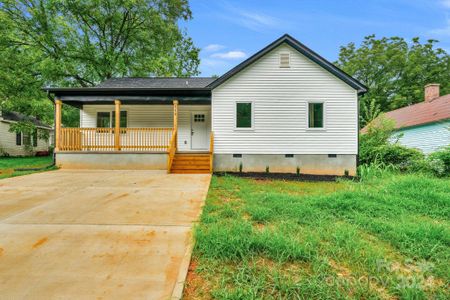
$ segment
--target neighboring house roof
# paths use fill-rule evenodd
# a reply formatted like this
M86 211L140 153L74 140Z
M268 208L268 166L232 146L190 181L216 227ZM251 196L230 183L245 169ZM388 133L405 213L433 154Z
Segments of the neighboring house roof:
M48 125L36 118L31 116L27 116L21 113L15 112L12 111L8 112L3 111L0 117L0 121L9 122L15 122L28 121L32 123L36 126L44 129L48 129L51 130L52 128Z
M448 119L450 119L450 94L428 101L419 103L391 111L384 114L387 117L395 121L395 129L421 125L437 122ZM362 133L367 131L367 126L362 129Z
M267 46L229 71L220 77L209 85L212 89L218 86L245 68L272 50L284 43L289 45L311 60L319 65L358 91L359 94L367 92L367 87L321 56L298 41L288 34L284 34L284 35Z
M130 77L126 78L112 78L105 81L96 86L98 88L147 88L166 89L179 88L183 89L198 88L205 88L217 78L209 77L200 77L182 78L160 77L153 77L143 78Z

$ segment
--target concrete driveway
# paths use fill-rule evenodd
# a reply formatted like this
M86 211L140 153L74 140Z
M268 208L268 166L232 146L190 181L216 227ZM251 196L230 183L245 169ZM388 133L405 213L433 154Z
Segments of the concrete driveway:
M175 288L179 293L180 284L184 279L190 255L192 223L198 219L208 188L211 175L178 175L157 171L62 170L0 180L0 284L1 298L12 299L28 298L39 299L65 298L74 299L170 299Z

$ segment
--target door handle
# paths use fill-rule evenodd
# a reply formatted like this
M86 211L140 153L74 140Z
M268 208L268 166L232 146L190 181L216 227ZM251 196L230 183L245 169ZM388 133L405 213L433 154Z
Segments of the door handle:
M192 128L191 131L191 136L193 136L194 132Z

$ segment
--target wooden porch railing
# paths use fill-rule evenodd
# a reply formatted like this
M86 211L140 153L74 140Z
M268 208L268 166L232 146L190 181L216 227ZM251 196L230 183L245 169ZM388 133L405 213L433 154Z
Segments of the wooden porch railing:
M213 167L214 145L214 134L211 130L210 137L210 145L209 149L210 159L210 173L213 173Z
M168 151L168 156L167 171L170 173L172 166L173 161L177 150L177 132L174 128L172 135Z
M59 143L59 151L145 151L153 151L157 152L162 151L168 151L173 134L173 128L120 128L119 133L118 146L116 141L115 128L61 128Z

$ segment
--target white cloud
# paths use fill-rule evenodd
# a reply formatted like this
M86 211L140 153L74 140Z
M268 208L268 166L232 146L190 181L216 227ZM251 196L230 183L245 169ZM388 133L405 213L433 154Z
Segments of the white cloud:
M283 27L286 25L284 21L264 13L242 9L234 6L228 2L224 2L223 8L228 12L225 14L220 14L220 17L245 28L255 31L260 32L267 31L265 30L276 28L278 29Z
M228 64L226 63L228 62L221 60L217 59L205 58L201 60L201 63L207 66L212 67L220 67Z
M280 22L279 21L279 20L273 17L261 13L249 12L241 10L242 11L237 11L241 18L236 19L236 21L245 27L246 27L250 29L258 31L258 30L269 27L269 28L273 28L278 26Z
M450 36L450 19L447 19L446 26L444 26L444 27L431 30L430 33L435 35L442 36Z
M210 44L203 48L204 51L209 52L213 52L221 50L225 48L225 46L218 44Z
M212 58L227 59L241 59L247 57L247 54L244 52L243 51L235 50L236 51L231 51L219 53L215 53L211 55Z
M445 7L450 8L450 0L442 0L440 1L441 5L443 5Z

